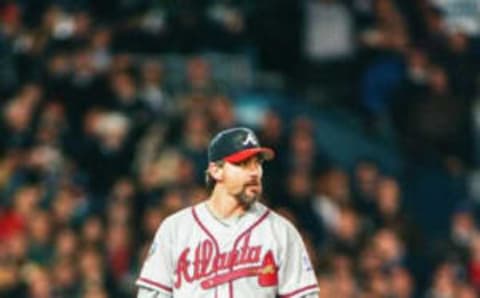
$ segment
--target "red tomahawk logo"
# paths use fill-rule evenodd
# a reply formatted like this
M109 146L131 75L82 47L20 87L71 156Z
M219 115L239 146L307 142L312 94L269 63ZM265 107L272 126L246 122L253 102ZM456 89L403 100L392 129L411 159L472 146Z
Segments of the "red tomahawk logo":
M278 283L277 268L273 255L273 254L270 250L265 256L261 265L252 267L244 268L236 270L226 273L212 277L201 282L201 287L204 289L209 289L228 282L241 278L253 276L258 276L258 281L259 285L264 287L273 286Z

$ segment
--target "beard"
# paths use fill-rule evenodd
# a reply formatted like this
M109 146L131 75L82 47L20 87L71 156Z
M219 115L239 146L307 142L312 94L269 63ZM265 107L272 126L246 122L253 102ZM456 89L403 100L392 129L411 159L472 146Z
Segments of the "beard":
M242 188L240 192L235 195L235 197L240 204L248 208L249 207L255 202L259 200L260 200L262 193L262 185L259 183L246 183ZM259 188L258 192L254 192L250 194L247 193L247 187L252 186L252 185L256 186Z

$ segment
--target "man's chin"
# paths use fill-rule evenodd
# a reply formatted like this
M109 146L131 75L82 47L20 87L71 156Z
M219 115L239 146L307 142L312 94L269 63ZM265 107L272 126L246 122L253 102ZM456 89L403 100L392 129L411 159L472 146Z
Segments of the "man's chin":
M238 200L240 204L246 207L250 207L253 204L258 200L260 199L260 195L254 194L256 195L252 195L242 194L236 198L238 199Z

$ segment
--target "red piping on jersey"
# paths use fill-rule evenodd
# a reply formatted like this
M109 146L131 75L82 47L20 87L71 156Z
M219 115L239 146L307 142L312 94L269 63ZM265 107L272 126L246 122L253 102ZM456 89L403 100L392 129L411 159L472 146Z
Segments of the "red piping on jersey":
M315 284L301 288L289 293L282 295L279 296L282 298L289 298L293 297L298 294L308 290L314 289L318 287L316 284Z
M235 251L239 242L243 237L249 233L255 228L270 214L270 210L267 210L261 217L248 228L237 237L234 243L233 250L234 251ZM229 283L229 294L230 298L234 298L233 291L233 283L231 280ZM234 271L233 270L233 265L230 269L230 272Z
M229 273L217 275L214 277L206 280L201 283L202 288L210 288L215 287L221 284L235 280L240 278L252 276L258 276L259 272L259 270L263 269L263 266L255 266L253 267L249 267L240 269Z
M159 283L148 279L146 278L140 277L138 280L138 281L143 282L152 286L154 286L168 292L172 292L173 291L172 288Z
M212 241L214 244L216 251L217 256L220 252L219 245L217 241L214 236L210 232L203 224L198 216L194 207L192 207L192 214L195 220L199 226L207 235ZM215 298L217 298L218 297L217 288L215 288ZM215 274L216 275L217 275L216 271Z

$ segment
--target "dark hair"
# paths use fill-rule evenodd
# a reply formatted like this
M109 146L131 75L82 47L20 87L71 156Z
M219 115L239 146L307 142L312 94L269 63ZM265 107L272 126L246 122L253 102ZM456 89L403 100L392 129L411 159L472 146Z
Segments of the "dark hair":
M207 168L205 171L205 178L206 190L210 193L214 188L216 184L216 180L211 176ZM221 160L213 162L220 167L224 165L224 161L222 160Z

